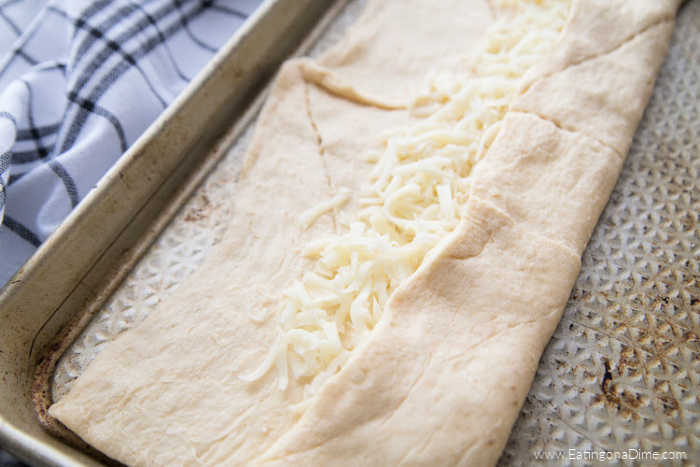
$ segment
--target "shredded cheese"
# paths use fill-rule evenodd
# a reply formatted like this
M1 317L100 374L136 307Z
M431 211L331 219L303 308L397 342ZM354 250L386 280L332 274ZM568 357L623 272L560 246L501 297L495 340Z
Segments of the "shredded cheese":
M325 202L319 204L303 213L300 217L300 224L303 230L307 229L323 214L329 211L335 211L343 206L350 198L350 190L346 188L341 188L336 196Z
M306 396L310 396L346 362L351 352L364 342L383 316L384 308L391 294L417 270L430 250L457 226L468 197L472 168L478 163L494 140L525 73L552 48L567 20L571 0L499 0L494 3L505 15L490 27L481 53L476 56L471 68L462 75L434 72L428 74L425 91L414 99L411 111L425 119L386 135L382 151L367 154L366 161L374 165L368 185L358 194L359 212L340 212L337 217L341 233L318 239L306 247L304 254L314 260L314 267L284 292L278 316L279 338L259 367L241 379L255 382L275 367L280 390L285 390L291 377L304 385ZM341 208L351 196L346 191L301 216L300 224L305 230L323 213Z

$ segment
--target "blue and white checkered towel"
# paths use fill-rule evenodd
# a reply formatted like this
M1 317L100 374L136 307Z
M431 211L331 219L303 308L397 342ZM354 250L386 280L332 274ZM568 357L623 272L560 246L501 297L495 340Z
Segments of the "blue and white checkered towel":
M137 138L254 10L262 0L97 0L0 0L0 222L0 287L18 269L92 188L100 178Z

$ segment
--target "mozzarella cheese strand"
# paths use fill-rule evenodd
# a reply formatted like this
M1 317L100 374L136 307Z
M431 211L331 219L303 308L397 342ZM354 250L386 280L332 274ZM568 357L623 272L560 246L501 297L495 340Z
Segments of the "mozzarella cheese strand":
M429 72L423 91L415 97L410 110L422 120L384 135L382 150L368 153L365 159L374 166L367 184L358 195L359 210L350 214L341 210L336 219L342 233L329 235L308 245L302 254L313 260L313 268L283 293L280 312L276 316L279 332L277 341L256 371L239 377L247 381L258 380L275 368L279 390L284 390L292 377L304 386L305 397L311 397L328 378L339 371L354 349L364 342L384 315L385 306L391 294L415 272L435 245L458 226L469 194L471 172L497 135L510 104L518 93L523 75L552 49L565 25L572 0L493 0L492 5L503 14L488 30L483 47L471 63L471 68L460 73ZM346 203L349 192L342 190L339 195L301 217L302 228L306 228L322 213Z

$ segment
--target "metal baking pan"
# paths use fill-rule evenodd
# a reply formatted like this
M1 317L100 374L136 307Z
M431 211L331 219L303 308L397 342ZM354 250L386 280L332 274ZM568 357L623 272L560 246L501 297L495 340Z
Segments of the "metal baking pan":
M73 439L43 412L51 401L60 398L103 345L124 330L139 322L173 287L194 270L231 220L226 200L235 195L235 182L252 125L264 96L264 85L282 59L294 53L315 54L337 40L362 9L363 0L319 1L278 0L266 2L179 99L134 146L1 293L0 310L0 442L24 458L41 465L97 464L108 461ZM643 456L672 452L676 459L700 459L700 304L697 221L700 205L700 0L691 0L682 8L668 58L634 142L621 177L583 257L583 266L561 323L542 358L536 378L501 460L501 465L563 464L601 452Z

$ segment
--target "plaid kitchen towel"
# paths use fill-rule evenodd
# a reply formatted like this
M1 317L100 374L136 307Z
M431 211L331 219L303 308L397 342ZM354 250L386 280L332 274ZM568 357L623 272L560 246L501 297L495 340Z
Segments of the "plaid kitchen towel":
M0 287L4 284L96 184L100 178L186 85L259 4L262 0L48 0L0 0L0 222Z

